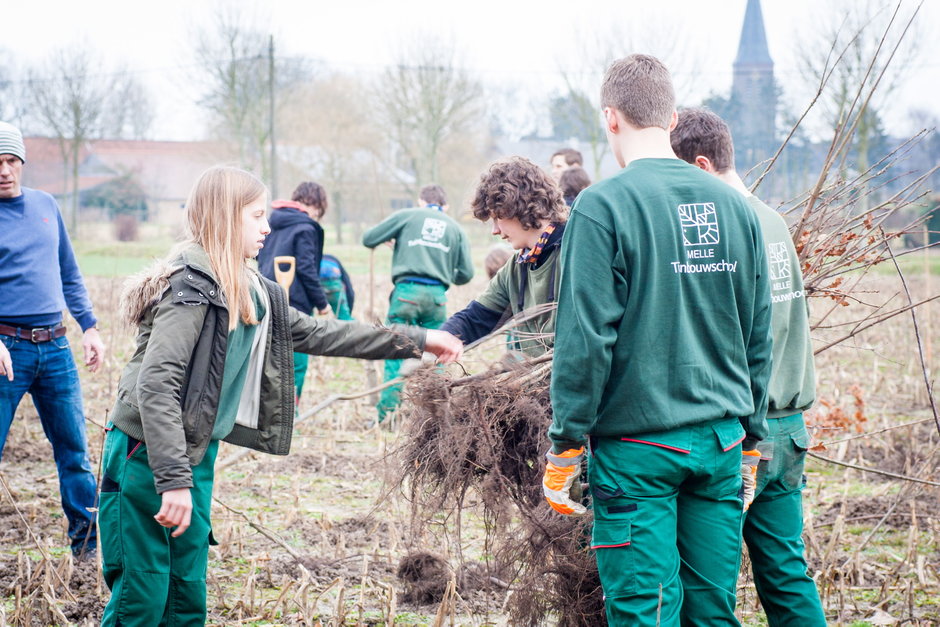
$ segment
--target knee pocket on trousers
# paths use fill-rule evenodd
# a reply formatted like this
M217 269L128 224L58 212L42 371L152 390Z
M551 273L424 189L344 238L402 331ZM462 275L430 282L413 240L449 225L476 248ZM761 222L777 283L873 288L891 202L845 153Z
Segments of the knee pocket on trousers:
M101 492L99 499L99 511L98 522L99 546L102 556L102 562L105 567L120 568L123 564L123 554L119 508L121 495L119 491L112 492Z
M609 520L595 520L593 524L591 547L595 552L601 581L605 595L612 597L630 595L636 593L636 574L635 553L631 539L632 525L628 517Z

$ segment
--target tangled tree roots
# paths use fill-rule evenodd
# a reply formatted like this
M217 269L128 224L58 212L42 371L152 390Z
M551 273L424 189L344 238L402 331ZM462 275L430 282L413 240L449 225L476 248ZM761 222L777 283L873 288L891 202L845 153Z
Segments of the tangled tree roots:
M591 517L562 517L552 512L542 497L541 483L551 410L549 393L550 365L546 357L508 367L497 367L480 375L454 380L433 372L415 375L406 391L409 401L404 418L405 443L399 453L401 464L397 482L411 498L414 537L420 537L433 519L439 522L441 513L456 520L458 533L462 508L469 491L479 498L486 523L486 544L492 563L491 574L507 576L512 590L506 608L517 624L539 624L549 619L567 627L605 624L603 599L594 559L589 549ZM441 594L447 578L440 578Z
M402 451L403 482L408 478L413 502L429 513L459 505L469 488L485 484L489 487L480 494L492 511L498 511L508 495L515 502L532 508L542 503L541 488L542 458L547 447L546 431L551 419L547 372L524 389L516 383L529 369L521 365L509 372L492 371L478 377L453 381L431 372L408 386L409 403L405 423L407 442Z
M400 561L396 576L404 583L405 588L404 601L422 604L438 603L442 600L448 583L452 576L452 572L446 561L442 557L426 552L416 552L408 554Z
M519 573L507 608L513 624L533 625L542 623L551 615L558 627L573 627L606 625L606 618L602 590L593 553L589 549L592 521L591 515L576 517L563 517L555 514L547 505L529 513L523 519L524 537L503 544L496 560L519 565Z

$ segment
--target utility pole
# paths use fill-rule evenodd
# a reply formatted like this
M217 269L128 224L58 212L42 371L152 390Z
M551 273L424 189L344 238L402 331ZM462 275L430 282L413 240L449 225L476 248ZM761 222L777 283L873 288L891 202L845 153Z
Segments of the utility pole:
M278 191L277 187L278 183L275 126L275 74L274 47L273 34L269 36L269 128L271 173L270 188L272 198L278 198Z

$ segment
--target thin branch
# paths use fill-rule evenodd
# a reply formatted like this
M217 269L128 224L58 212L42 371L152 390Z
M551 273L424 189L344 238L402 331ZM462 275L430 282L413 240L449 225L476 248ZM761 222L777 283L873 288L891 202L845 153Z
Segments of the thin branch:
M246 523L261 534L274 542L280 546L299 562L302 558L301 554L288 544L274 532L249 518L244 512L235 509L222 501L217 497L213 496L213 500L227 510L243 519Z
M916 314L913 307L910 309L913 323L915 337L917 344L924 382L933 416L937 427L938 433L940 433L940 418L934 397L933 392L932 384L929 377L929 369L926 359ZM885 246L891 257L908 298L909 303L914 303L905 277L891 249L885 239Z
M812 451L808 451L807 455L825 462L850 468L864 472L881 475L904 481L940 487L940 482L935 482L890 472L876 468L867 467L833 459L818 454Z
M914 309L919 306L940 298L940 293L918 302L910 304L876 318L869 324L855 328L849 333L834 340L819 348L814 350L814 355L817 355L853 337L866 330L891 318L908 311L914 316ZM916 336L919 348L921 344L919 335ZM932 397L932 390L928 384L928 391ZM916 320L915 321L915 333L917 333ZM936 408L934 408L934 413L936 417ZM864 318L861 322L868 319ZM924 365L923 358L922 365Z
M933 421L933 418L926 418L883 428L875 431L867 432L844 438L838 440L819 442L824 447L830 447L841 443L874 436L879 434L904 428L911 427Z

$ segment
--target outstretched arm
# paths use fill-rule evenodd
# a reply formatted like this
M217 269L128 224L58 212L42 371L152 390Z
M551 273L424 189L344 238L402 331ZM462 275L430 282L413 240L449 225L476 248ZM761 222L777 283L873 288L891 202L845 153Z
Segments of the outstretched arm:
M375 226L369 229L363 234L362 241L363 245L369 248L374 248L380 244L396 238L400 227L400 214L394 212L393 214Z

